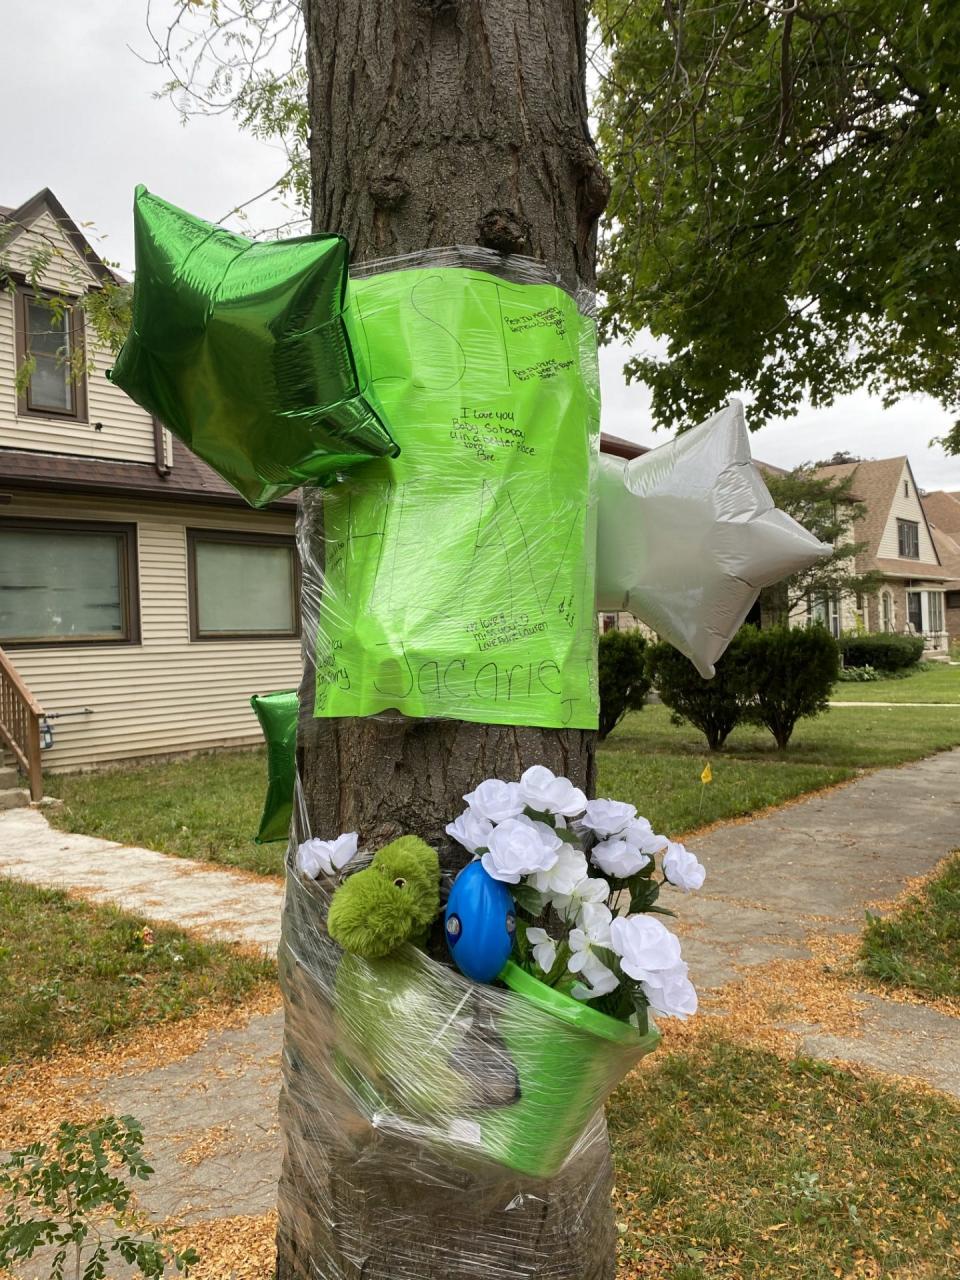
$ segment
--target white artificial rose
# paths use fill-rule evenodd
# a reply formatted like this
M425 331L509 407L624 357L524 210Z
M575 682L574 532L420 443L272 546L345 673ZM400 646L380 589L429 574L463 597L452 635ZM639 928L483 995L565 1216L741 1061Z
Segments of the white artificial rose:
M489 837L493 829L493 823L488 819L480 816L473 810L468 808L454 822L447 825L445 829L446 833L471 853L475 853L481 848L486 848Z
M680 943L654 916L639 914L614 919L610 927L610 947L620 957L622 970L640 983L660 971L672 969L681 962Z
M584 905L605 902L610 893L609 884L603 878L587 874L573 887L569 893L552 895L551 902L556 911L567 921L577 921Z
M518 783L502 781L498 779L486 779L472 792L462 797L477 816L494 823L517 817L523 812L524 804Z
M620 984L617 976L594 951L595 947L609 948L612 914L605 904L589 903L582 908L580 925L570 932L569 941L571 952L567 968L585 980L588 986L578 983L572 987L571 993L576 999L585 1000L599 997L615 989Z
M531 882L538 892L548 895L569 895L573 890L587 875L587 861L583 851L565 842L560 842L560 847L557 851L557 859L551 868L534 874L531 878Z
M546 766L535 765L525 771L521 777L519 785L525 805L534 811L573 817L583 812L587 803L585 793L574 786L568 778L555 776Z
M634 845L619 837L613 837L598 843L590 851L591 860L606 874L615 878L625 879L635 874L649 864L651 860L650 856L639 851Z
M598 998L611 992L619 986L619 980L614 972L593 956L590 961L581 971L581 977L585 978L589 986L579 982L573 984L570 994L576 999L583 1001Z
M487 851L483 853L481 860L484 868L491 877L506 883L517 884L523 876L549 870L555 865L562 842L549 827L523 816L504 820L495 826L489 837Z
M317 838L312 838L300 844L297 851L296 864L299 871L310 878L315 879L321 875L332 876L344 866L356 855L358 844L358 836L356 832L342 834L333 841L327 841Z
M545 929L535 927L527 929L526 934L527 940L533 945L532 950L533 958L544 973L549 973L553 967L556 960L557 948L555 940L548 935Z
M663 859L663 871L668 881L683 892L701 889L706 876L706 870L694 854L687 850L682 843L669 841Z
M667 837L654 832L651 825L647 819L641 816L637 816L627 824L619 834L618 838L622 839L631 844L641 852L650 855L657 853L668 844Z
M669 1017L683 1019L696 1013L698 1006L697 992L687 977L688 966L682 962L672 968L654 973L641 983L641 988L654 1012Z
M596 833L601 838L618 834L636 817L636 807L629 803L606 799L596 799L588 802L583 816L580 820L581 826Z

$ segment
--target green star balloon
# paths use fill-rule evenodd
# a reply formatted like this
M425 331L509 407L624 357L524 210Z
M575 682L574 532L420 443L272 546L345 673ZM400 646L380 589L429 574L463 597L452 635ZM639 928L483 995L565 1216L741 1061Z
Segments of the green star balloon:
M291 822L296 770L296 737L299 703L296 689L251 696L250 703L260 723L267 746L267 773L268 787L258 831L254 839L258 844L287 839Z
M306 483L317 482L368 458L400 453L386 427L344 322L349 247L341 235L314 235L283 241L255 243L197 218L137 186L134 209L136 261L132 327L109 378L155 416L257 508Z

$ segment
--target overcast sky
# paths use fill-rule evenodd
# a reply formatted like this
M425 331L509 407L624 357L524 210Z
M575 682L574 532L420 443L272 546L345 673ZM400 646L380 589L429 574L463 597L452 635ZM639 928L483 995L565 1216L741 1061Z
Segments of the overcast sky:
M215 221L271 183L283 166L282 153L239 133L230 119L210 118L181 125L171 102L153 97L164 80L161 71L138 60L133 50L149 56L144 0L33 0L4 8L5 73L0 79L0 117L6 122L0 152L4 158L0 204L16 205L44 186L51 187L76 222L92 222L91 238L102 255L132 270L132 193L138 182L201 216ZM929 441L949 428L953 419L929 399L912 397L887 410L866 394L855 394L824 410L804 409L798 416L766 426L753 436L754 456L784 467L827 457L839 449L874 458L908 453L922 488L960 488L960 458L949 458ZM622 352L610 346L601 352L604 430L644 443L659 444L667 437L651 430L648 396L640 385L627 387L621 373ZM285 213L264 202L256 208L254 225L271 226L285 221ZM26 84L25 69L43 68ZM160 14L170 0L158 0Z

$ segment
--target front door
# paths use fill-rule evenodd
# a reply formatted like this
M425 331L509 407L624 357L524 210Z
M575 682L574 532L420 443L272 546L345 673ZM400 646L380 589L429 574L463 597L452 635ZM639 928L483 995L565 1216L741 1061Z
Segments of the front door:
M922 607L922 593L912 591L907 593L908 620L913 630L918 634L923 634Z

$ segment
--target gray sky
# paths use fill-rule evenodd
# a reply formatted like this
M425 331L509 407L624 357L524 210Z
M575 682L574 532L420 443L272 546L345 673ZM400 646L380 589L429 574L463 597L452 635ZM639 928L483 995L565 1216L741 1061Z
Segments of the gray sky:
M132 193L138 182L199 215L214 220L269 185L283 166L282 152L239 133L230 119L210 118L181 125L171 102L153 97L163 80L161 71L138 60L133 50L150 55L142 0L30 0L27 4L7 5L4 14L5 75L0 78L0 116L6 123L1 151L4 160L0 204L16 205L42 187L50 187L78 223L93 223L89 233L98 251L128 271L132 268ZM928 398L910 398L887 410L863 392L818 411L806 406L797 417L768 425L753 435L753 452L759 458L785 467L829 456L840 448L868 458L908 453L922 488L960 488L960 458L949 458L929 440L950 428L952 418ZM627 386L621 374L622 351L610 346L601 352L604 430L648 444L662 443L666 437L651 430L648 397L643 386ZM251 215L251 226L272 226L287 220L284 211L265 200ZM25 73L42 62L43 76ZM158 0L158 12L171 7L168 0Z

